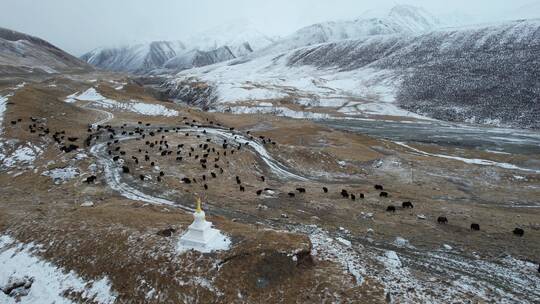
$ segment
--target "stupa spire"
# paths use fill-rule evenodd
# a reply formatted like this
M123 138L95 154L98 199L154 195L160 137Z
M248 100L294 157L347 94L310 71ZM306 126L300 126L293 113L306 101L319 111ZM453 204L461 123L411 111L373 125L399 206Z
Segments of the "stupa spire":
M197 213L201 213L202 211L201 205L201 201L200 197L197 197L196 200L196 211Z

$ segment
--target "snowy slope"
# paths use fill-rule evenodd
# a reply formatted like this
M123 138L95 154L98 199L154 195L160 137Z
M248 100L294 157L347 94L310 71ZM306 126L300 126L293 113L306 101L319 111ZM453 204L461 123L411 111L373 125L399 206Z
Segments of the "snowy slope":
M0 75L32 73L44 73L48 74L79 70L91 70L92 68L82 61L72 56L51 44L39 38L2 28L0 28Z
M327 22L310 25L301 29L289 36L282 39L264 50L262 51L266 54L290 50L301 47L334 41L349 39L357 39L369 36L382 35L418 35L432 30L438 27L440 24L438 20L424 9L412 6L404 5L400 5L394 7L385 13L369 14L365 14L360 18L353 20Z
M540 73L540 62L537 55L540 51L540 20L529 20L490 25L476 26L440 30L417 36L387 35L370 36L355 40L347 40L316 45L298 49L283 54L275 53L248 60L228 62L182 72L164 84L165 92L173 98L194 104L204 103L204 107L224 110L240 101L291 100L301 105L339 107L346 113L357 111L372 111L384 114L392 113L401 116L412 116L406 110L444 120L463 121L532 128L540 128L540 84L537 80ZM362 103L357 100L368 100L372 103Z

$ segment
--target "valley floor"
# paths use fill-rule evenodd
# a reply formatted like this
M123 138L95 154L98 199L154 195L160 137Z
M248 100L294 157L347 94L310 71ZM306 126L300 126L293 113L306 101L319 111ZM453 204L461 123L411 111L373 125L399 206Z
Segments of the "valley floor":
M60 76L38 81L4 81L0 87L0 270L0 303L43 301L113 303L387 303L536 303L540 301L540 154L534 152L536 134L512 130L512 138L523 136L524 143L491 144L481 135L456 141L441 131L442 139L420 140L403 132L396 137L371 131L378 125L294 119L261 113L243 114L208 112L155 99L143 89L121 75L94 74ZM207 254L176 251L177 240L191 222L195 196L203 197L207 219L232 239L231 249ZM79 149L64 153L60 147L75 144ZM382 185L389 196L385 197L373 186ZM521 237L512 233L516 227L525 230ZM480 225L480 232L469 229L472 222ZM436 222L441 215L448 219L447 225ZM98 128L97 124L110 126L113 132ZM144 130L145 138L137 137L136 130ZM401 207L408 200L415 208ZM86 182L90 176L96 176L96 182ZM389 206L395 206L395 212L386 211ZM172 228L170 237L163 230Z

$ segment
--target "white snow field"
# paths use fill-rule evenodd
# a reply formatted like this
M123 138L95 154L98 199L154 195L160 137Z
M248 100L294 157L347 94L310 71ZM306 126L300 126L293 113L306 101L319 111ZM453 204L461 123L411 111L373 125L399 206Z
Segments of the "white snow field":
M4 292L0 292L0 303L7 304L15 303L28 304L42 303L47 304L75 303L64 296L65 293L80 293L82 298L88 302L105 304L114 303L116 299L116 294L111 288L108 278L104 277L98 280L86 280L80 277L77 273L58 267L34 254L41 246L32 243L28 244L20 243L8 235L0 235L0 288ZM18 294L20 298L16 299Z
M121 102L106 98L97 92L95 88L91 88L81 93L75 93L66 97L65 102L72 103L78 101L89 101L93 105L103 108L119 111L126 111L148 116L162 116L171 117L179 115L176 110L172 110L162 105L156 104L151 104L135 101Z

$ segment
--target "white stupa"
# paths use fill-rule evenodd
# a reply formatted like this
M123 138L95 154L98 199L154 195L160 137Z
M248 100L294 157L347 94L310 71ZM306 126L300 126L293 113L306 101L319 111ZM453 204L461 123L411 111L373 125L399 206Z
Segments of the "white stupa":
M201 200L197 197L197 207L195 212L193 213L194 219L193 223L189 226L187 232L181 236L177 247L177 251L182 252L189 250L194 250L202 252L210 252L214 250L227 250L231 243L230 239L222 234L218 229L212 228L212 223L205 220L205 213L201 208Z

